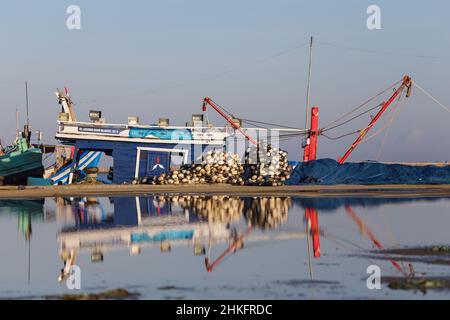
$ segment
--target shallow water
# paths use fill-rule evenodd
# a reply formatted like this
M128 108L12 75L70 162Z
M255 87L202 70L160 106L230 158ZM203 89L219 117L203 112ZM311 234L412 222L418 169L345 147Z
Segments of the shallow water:
M81 292L96 292L118 288L140 293L140 298L173 299L243 299L247 298L270 299L387 299L450 298L450 290L429 290L424 294L418 291L392 290L383 282L380 290L369 290L366 282L368 265L380 266L382 277L403 276L413 270L416 276L450 276L449 267L441 264L388 260L382 255L372 255L373 250L450 244L448 228L450 221L450 199L279 198L199 197L114 197L107 198L47 199L40 201L0 201L0 298L44 298L51 295L80 293L67 288L65 280L58 282L65 260L69 265L72 257L76 257L75 263L81 270Z

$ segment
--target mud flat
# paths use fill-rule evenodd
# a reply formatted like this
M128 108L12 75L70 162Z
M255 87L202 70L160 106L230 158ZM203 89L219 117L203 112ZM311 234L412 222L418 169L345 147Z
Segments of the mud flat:
M435 245L437 246L421 247L410 247L402 248L388 249L373 251L372 254L366 256L372 259L393 260L407 262L418 262L427 264L432 265L441 265L450 266L450 246L446 245Z
M49 296L45 296L45 299L50 300L122 300L137 299L141 294L134 292L130 292L126 289L118 288L120 289L115 289L107 291L96 293L69 294L57 295Z
M447 291L450 290L450 277L432 277L426 278L422 277L416 278L394 277L384 277L381 282L387 283L388 287L392 290L406 290L419 291L425 294L430 290L443 290Z
M15 199L74 196L93 196L148 195L168 194L215 195L252 196L273 196L328 197L450 197L450 185L372 185L368 186L356 185L335 185L331 186L317 185L309 185L266 187L252 186L235 186L223 184L200 184L178 185L122 185L84 184L82 185L54 186L36 186L22 187L12 186L0 187L0 199Z

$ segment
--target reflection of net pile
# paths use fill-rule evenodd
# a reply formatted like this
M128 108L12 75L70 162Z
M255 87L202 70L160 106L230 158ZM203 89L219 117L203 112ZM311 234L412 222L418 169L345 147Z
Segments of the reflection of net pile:
M245 183L248 185L262 185L279 186L283 185L286 180L289 179L291 169L288 163L287 152L277 148L274 148L270 145L263 149L254 147L247 149L245 163L249 164L249 171L247 174L248 177Z
M194 213L212 223L226 223L237 222L244 216L249 224L253 226L257 226L263 229L269 229L274 228L287 221L289 209L292 203L290 198L281 198L277 197L263 198L245 198L225 196L176 196L171 198L171 204L175 206L179 206L185 209L192 210Z
M178 196L174 195L176 196L168 196L164 197L166 201L171 202L169 203L173 206L178 206L184 208L188 208L193 198L199 197L200 196L196 196L186 195Z
M288 218L288 212L291 205L291 199L289 198L269 197L271 198L256 198L252 199L246 207L244 213L247 220L251 225L255 225L263 229L270 229L275 228L280 225L286 222Z
M244 180L242 176L244 170L238 155L219 151L208 151L206 158L201 164L187 165L182 166L179 170L175 170L167 174L163 174L153 179L152 184L175 184L208 183L224 183L244 185Z
M244 207L244 202L239 197L218 196L202 197L184 197L183 202L177 202L180 206L186 209L192 209L194 213L204 218L209 222L214 223L228 223L240 220Z

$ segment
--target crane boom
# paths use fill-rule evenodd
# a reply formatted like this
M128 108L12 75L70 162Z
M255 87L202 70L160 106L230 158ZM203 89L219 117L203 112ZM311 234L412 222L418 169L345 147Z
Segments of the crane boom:
M222 111L218 105L208 97L205 97L203 101L203 111L206 111L206 106L209 105L224 118L226 119L226 121L230 124L237 130L246 138L256 146L258 143L247 134L244 130Z
M403 79L401 86L393 93L389 100L383 103L382 107L376 115L371 121L367 127L360 131L359 135L350 147L342 157L338 159L339 164L343 164L356 147L361 143L365 136L379 119L392 102L400 95L405 88L409 89L408 90L406 97L409 97L410 93L411 85L411 78L406 75Z

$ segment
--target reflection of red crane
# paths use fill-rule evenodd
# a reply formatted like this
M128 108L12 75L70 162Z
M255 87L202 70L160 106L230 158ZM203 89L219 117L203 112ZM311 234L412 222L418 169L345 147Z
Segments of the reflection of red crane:
M308 253L310 249L309 238L312 233L313 250L313 254L314 258L320 258L321 255L320 250L320 238L319 234L318 213L317 209L313 208L306 208L305 211L306 227L308 246ZM317 154L318 121L319 111L319 107L312 107L311 110L311 125L304 149L304 155L303 159L305 163L306 162L316 160ZM309 258L309 252L308 255Z
M318 213L317 209L311 208L306 208L305 211L305 216L307 225L310 226L310 230L312 235L313 249L313 254L314 258L320 258L321 255L320 244L319 226L318 221Z
M337 161L341 164L343 164L356 147L361 143L365 136L369 131L375 124L379 119L392 102L402 93L405 88L407 88L407 92L406 97L409 97L411 93L411 88L412 82L410 76L404 76L401 86L395 91L388 101L384 102L381 108L371 121L367 127L360 131L359 135L350 147L342 157Z
M305 208L306 232L308 252L308 257L311 279L312 277L312 268L310 256L310 237L312 234L313 258L320 258L321 254L320 245L320 240L318 218L318 210L314 208ZM316 160L317 154L317 139L319 131L318 130L318 124L319 108L314 106L311 110L311 122L310 120L311 127L308 134L304 148L304 152L303 161L306 162Z
M221 255L215 260L210 264L208 258L205 258L205 265L208 272L212 272L216 266L220 264L225 258L226 256L235 251L243 247L243 242L244 238L248 236L251 232L253 228L252 226L249 226L244 233L240 236L235 238L235 239Z
M360 230L361 234L366 234L369 238L378 249L384 249L383 245L382 244L376 237L369 227L365 224L361 218L359 218L350 205L346 205L346 211L349 216L353 219L358 226ZM405 277L409 275L408 273L403 270L403 269L396 261L389 259L389 260L393 266L405 276Z
M208 97L205 97L203 101L203 111L206 111L207 105L209 105L227 121L231 126L237 130L243 135L251 142L255 145L259 144L247 134L233 119L228 116L222 111L220 106L218 105Z

